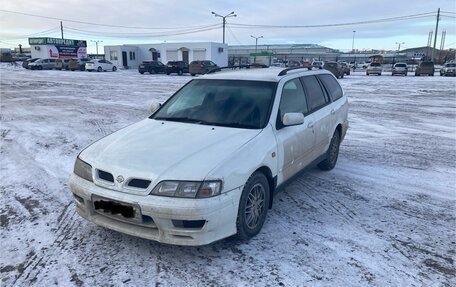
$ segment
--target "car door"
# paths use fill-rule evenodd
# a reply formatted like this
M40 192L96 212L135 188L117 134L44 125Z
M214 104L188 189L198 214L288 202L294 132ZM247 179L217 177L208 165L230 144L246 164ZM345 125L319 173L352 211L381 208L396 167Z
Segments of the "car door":
M332 136L332 130L330 135L331 122L332 124L331 115L333 112L329 104L329 100L320 83L314 75L300 77L304 88L310 113L313 117L314 123L313 121L315 136L315 142L313 160L325 153L329 145L330 140Z
M276 136L278 145L279 171L284 181L288 179L294 175L312 161L313 153L313 148L315 141L314 124L313 115L309 114L306 100L303 88L299 78L295 78L284 83L281 92L281 96L276 126ZM282 120L284 113L302 113L305 115L304 124L293 126L283 126Z

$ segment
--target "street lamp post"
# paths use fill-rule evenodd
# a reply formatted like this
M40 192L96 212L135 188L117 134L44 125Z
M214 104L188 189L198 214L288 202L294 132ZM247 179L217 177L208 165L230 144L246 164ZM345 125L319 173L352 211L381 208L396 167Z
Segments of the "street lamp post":
M255 39L255 55L257 52L257 47L258 39L263 38L263 36L256 37L252 35L250 36ZM256 54L254 57L254 63L256 63Z
M405 42L396 42L396 43L398 46L398 51L397 49L398 53L400 50L401 44L405 44Z
M97 41L93 40L90 40L90 41L95 43L96 45L96 53L98 56L98 43L100 42L104 42L101 40L95 40Z
M355 34L356 32L357 31L353 30L352 45L352 53L354 53L354 46Z
M235 17L238 15L234 14L234 11L224 16L221 15L214 12L210 12L216 17L220 17L224 20L222 22L223 24L223 44L225 44L225 32L226 18L229 17Z

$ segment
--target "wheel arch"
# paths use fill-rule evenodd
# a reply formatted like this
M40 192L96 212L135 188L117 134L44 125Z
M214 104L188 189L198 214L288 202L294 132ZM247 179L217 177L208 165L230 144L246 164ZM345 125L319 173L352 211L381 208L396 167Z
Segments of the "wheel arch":
M274 193L277 183L277 177L272 176L272 172L269 167L265 166L262 166L255 170L255 171L253 174L257 172L259 172L263 174L267 178L269 186L270 199L269 204L269 210L270 208L271 210L273 201Z

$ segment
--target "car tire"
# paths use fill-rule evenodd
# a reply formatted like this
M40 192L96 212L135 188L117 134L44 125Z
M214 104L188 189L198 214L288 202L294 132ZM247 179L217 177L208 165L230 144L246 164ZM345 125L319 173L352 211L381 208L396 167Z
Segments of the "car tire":
M97 70L97 72L102 72L103 71L101 67L98 67Z
M38 70L42 70L44 68L42 66L38 66L37 68Z
M191 74L191 76L195 76L195 74Z
M259 233L265 221L269 206L270 196L269 184L265 175L260 172L255 172L247 181L243 189L239 204L238 213L236 223L237 232L236 237L241 240L248 240Z
M112 71L114 72L118 71L117 70L116 66L113 66Z
M340 142L340 135L338 130L337 129L334 133L327 151L326 154L325 159L319 163L318 162L318 167L322 170L328 171L334 168L337 162L339 152Z
M157 72L153 69L150 69L149 72L149 74L154 74Z
M170 75L171 74L167 72L166 75Z
M434 76L434 74L429 74L429 76Z
M342 75L340 77L341 79L344 78L344 74L342 72Z
M182 69L181 71L180 69L178 72L178 75L182 75L183 73Z
M367 76L369 76L369 73L366 73Z
M145 73L143 72L138 72L142 75Z

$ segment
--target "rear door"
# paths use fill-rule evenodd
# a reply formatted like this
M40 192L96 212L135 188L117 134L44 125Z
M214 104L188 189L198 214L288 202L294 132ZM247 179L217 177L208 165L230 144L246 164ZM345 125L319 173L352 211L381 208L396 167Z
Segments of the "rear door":
M332 125L331 115L333 111L331 109L328 98L316 76L312 75L301 77L301 78L305 91L309 112L313 117L313 127L315 134L315 145L314 149L313 160L324 153L325 153L329 146L330 136L330 129Z

